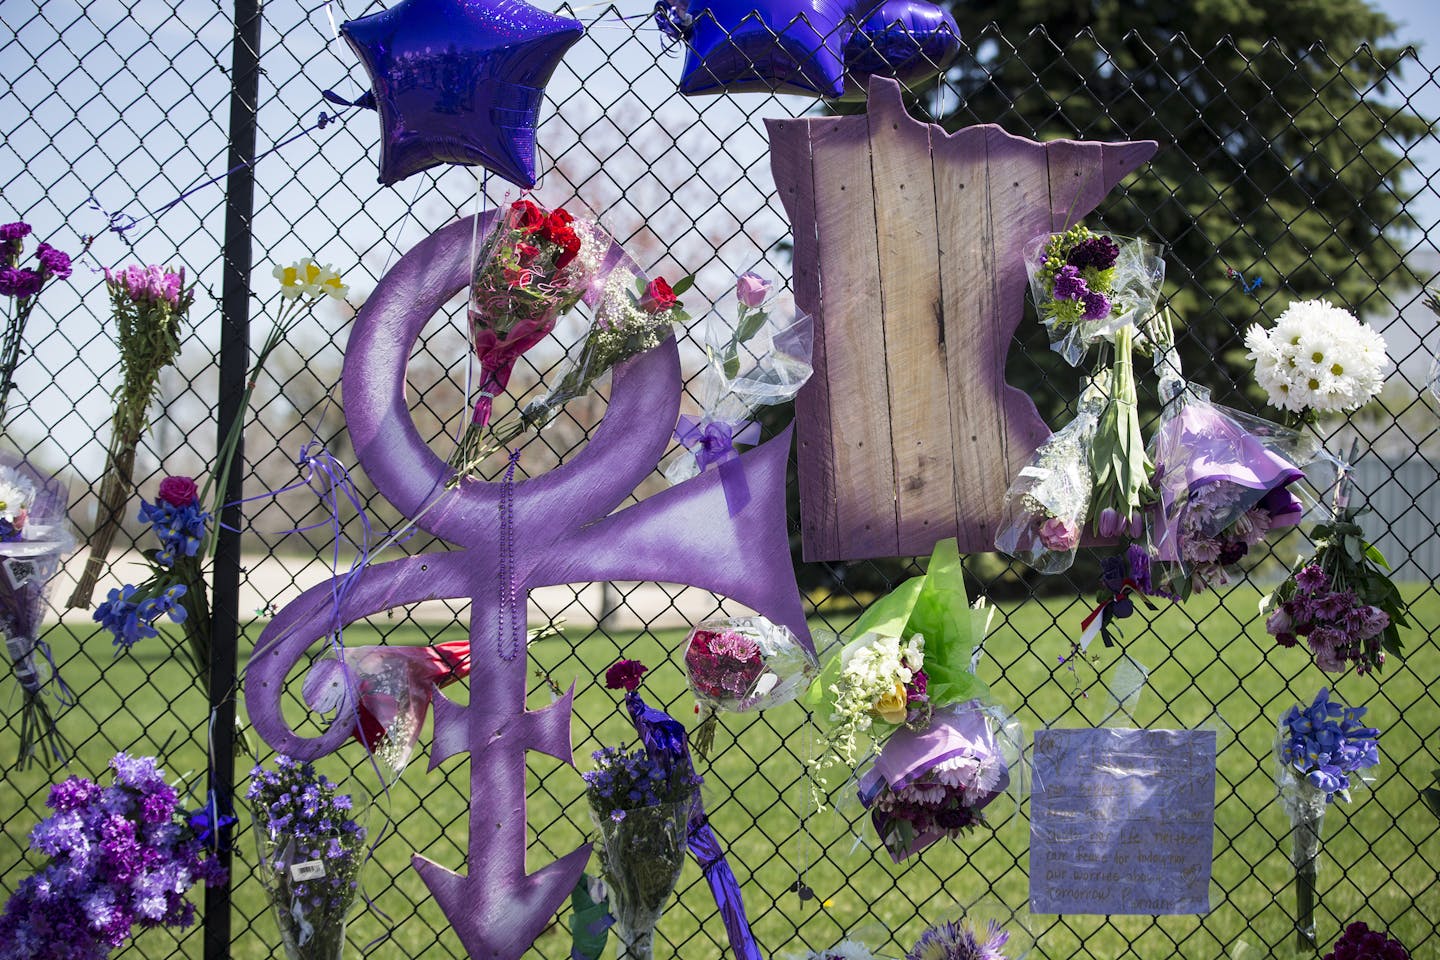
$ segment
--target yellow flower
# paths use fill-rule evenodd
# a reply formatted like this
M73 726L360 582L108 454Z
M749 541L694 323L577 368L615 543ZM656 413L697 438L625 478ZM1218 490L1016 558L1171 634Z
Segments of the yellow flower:
M348 287L342 282L340 274L329 265L317 265L312 258L305 258L287 266L276 266L272 274L280 281L282 298L293 300L302 297L313 300L326 296L342 300L348 292Z
M871 710L887 723L898 725L904 723L908 712L908 697L905 685L897 680L892 690L880 696L875 702Z
M298 298L303 290L300 279L300 262L286 266L277 265L273 270L273 276L281 283L281 294L284 299L291 300Z
M327 275L321 280L319 285L322 293L338 300L343 300L348 292L348 286L342 282L341 276L338 272L331 270L327 266Z

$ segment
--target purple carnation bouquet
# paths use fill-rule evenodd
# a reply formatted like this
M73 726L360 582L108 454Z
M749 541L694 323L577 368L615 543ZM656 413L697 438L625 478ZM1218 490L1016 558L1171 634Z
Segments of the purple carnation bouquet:
M308 764L280 755L273 770L255 767L247 794L255 824L260 864L259 876L272 901L286 955L292 960L337 960L344 954L346 922L358 890L358 876L365 857L366 829L356 820L353 798L336 790L336 786Z
M1168 317L1162 323L1154 363L1160 376L1159 393L1165 404L1150 447L1157 501L1148 530L1151 551L1161 568L1156 577L1180 599L1229 583L1231 570L1272 532L1298 525L1305 511L1290 487L1305 477L1299 468L1315 457L1316 445L1309 435L1210 402L1208 390L1183 379Z
M1080 365L1091 345L1109 340L1122 326L1143 326L1153 312L1164 276L1164 264L1154 243L1098 233L1078 224L1063 232L1044 235L1029 242L1024 249L1026 270L1037 311L1049 332L1052 348L1074 366Z
M133 758L120 752L109 762L115 781L109 786L73 776L52 788L46 804L56 812L36 826L30 834L30 850L50 858L44 868L22 880L0 916L0 960L102 960L127 943L135 928L188 927L194 920L195 906L185 895L197 881L212 886L225 882L225 870L205 855L204 845L179 807L179 798L151 757Z
M57 726L46 694L63 705L71 700L40 632L50 585L75 541L65 515L69 497L60 481L38 474L25 464L0 456L0 636L23 696L18 763L22 768L34 760L66 762L70 751Z
M1402 943L1381 931L1371 930L1365 922L1355 922L1348 925L1330 952L1325 955L1324 960L1410 960L1410 954Z
M1378 730L1360 725L1367 708L1353 708L1331 699L1329 689L1321 689L1309 707L1293 706L1281 717L1275 749L1279 763L1277 782L1280 797L1292 825L1292 862L1297 872L1297 936L1301 950L1317 946L1314 916L1317 899L1316 880L1324 817L1329 806L1337 799L1348 802L1351 788L1360 780L1359 772L1379 765Z
M69 255L45 242L38 243L33 255L33 265L22 265L25 240L32 232L31 226L23 221L0 225L0 297L11 304L0 339L0 427L4 426L9 394L13 384L13 376L21 355L25 330L41 291L49 281L68 279L72 273L72 263Z

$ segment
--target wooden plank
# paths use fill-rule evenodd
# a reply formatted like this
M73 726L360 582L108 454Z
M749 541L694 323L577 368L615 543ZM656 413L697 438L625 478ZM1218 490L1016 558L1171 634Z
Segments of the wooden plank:
M897 86L869 103L870 137L880 275L881 313L889 387L892 457L895 467L898 554L927 553L937 539L955 535L957 503L950 409L943 399L951 394L947 367L939 231L935 204L936 188L931 153L931 127L908 116Z
M1103 200L1110 188L1107 184L1102 143L1067 140L1054 140L1046 144L1049 169L1049 197L1051 217L1050 232L1060 232L1079 222Z
M1026 241L1083 217L1127 174L1154 153L1155 143L1084 144L1067 141L1043 144L1011 136L993 125L948 133L905 115L897 83L877 77L871 81L869 116L769 121L775 177L796 232L796 301L816 315L818 385L808 386L801 411L802 529L807 560L922 554L953 532L966 553L991 549L1005 489L1048 431L1028 396L1004 383L1005 359L1023 316L1026 286L1022 248Z
M836 480L833 454L826 339L818 328L824 315L821 300L811 136L812 121L796 122L767 119L773 172L781 201L792 224L794 248L792 286L797 308L811 315L817 328L812 353L813 375L796 397L797 461L803 547L805 560L819 560L841 554L836 502Z
M880 293L880 271L868 125L865 117L817 120L810 130L823 322L817 322L817 334L825 336L837 521L844 557L897 556L898 544L890 417L880 412L888 405L888 375Z

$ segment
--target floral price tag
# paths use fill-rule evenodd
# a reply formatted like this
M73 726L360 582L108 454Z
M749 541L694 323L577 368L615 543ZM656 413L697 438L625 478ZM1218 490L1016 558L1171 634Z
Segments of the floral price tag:
M324 878L326 873L323 861L313 860L290 865L290 873L293 881L300 882L316 879Z

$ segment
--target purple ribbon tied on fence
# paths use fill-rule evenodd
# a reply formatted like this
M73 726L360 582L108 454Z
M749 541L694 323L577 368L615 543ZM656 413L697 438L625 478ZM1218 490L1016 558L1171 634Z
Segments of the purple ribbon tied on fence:
M702 799L697 793L688 822L687 845L711 889L722 917L735 960L762 960L746 915L739 885L718 838L709 824ZM649 706L635 691L625 695L626 707L648 754L668 773L678 768L695 775L689 751L686 727L663 710Z
M681 415L674 432L675 439L693 454L698 472L703 472L711 466L717 466L729 510L732 516L744 508L750 499L743 471L728 465L737 462L736 443L754 445L759 443L761 432L760 425L752 421L703 420L689 415Z

